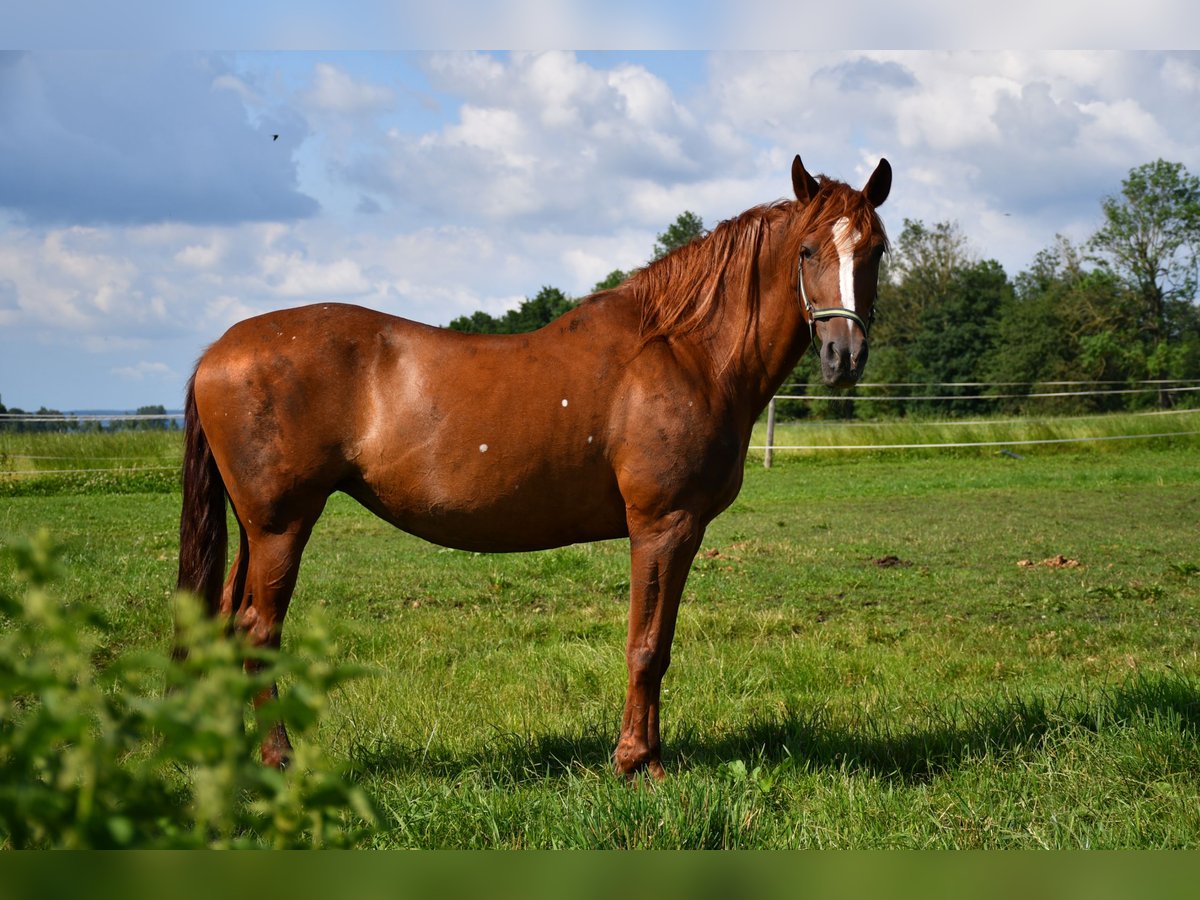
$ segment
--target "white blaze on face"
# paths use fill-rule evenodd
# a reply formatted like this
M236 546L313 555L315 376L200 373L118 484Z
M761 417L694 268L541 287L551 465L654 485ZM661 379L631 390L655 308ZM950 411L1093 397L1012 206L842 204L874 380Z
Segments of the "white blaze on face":
M852 231L848 217L842 217L833 224L832 229L833 240L839 256L839 282L843 308L856 312L854 291L854 267L853 251L863 235L857 230Z

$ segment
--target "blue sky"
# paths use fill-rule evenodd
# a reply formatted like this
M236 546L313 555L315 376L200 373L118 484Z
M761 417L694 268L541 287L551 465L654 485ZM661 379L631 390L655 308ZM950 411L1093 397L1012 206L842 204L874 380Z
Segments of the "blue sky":
M1193 51L688 50L483 52L468 50L266 50L247 52L159 48L46 49L26 21L22 50L0 53L0 397L8 406L78 408L177 407L191 366L205 346L241 317L302 303L339 298L438 325L479 308L498 314L548 284L580 296L612 269L638 266L650 256L656 234L687 208L711 225L751 205L788 195L790 158L799 151L811 168L861 185L882 155L896 170L893 194L881 212L894 236L906 218L959 223L977 256L997 258L1013 276L1060 233L1080 242L1097 227L1101 202L1133 167L1163 156L1200 173L1200 55Z

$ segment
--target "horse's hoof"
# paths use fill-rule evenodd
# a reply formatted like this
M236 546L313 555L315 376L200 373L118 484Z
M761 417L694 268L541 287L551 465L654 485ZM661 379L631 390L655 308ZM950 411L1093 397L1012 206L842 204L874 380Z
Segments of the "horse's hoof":
M618 748L614 756L614 761L618 774L622 775L628 781L633 781L639 773L646 772L656 781L664 781L666 773L659 758L652 756L648 750L628 752Z
M289 767L292 760L292 748L289 743L281 745L272 741L266 741L261 747L261 757L264 765L281 770L285 770Z
M268 751L264 749L261 755L263 764L268 767L285 770L289 767L291 760L291 754L287 752Z

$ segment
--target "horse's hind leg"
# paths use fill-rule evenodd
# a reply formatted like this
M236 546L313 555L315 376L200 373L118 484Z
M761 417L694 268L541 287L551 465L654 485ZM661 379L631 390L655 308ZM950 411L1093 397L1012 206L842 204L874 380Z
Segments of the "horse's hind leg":
M245 602L249 557L248 535L244 526L239 522L239 543L234 560L225 583L218 610L214 611L231 629L235 625L234 615L241 610Z
M236 612L236 627L245 631L253 646L279 650L284 620L296 583L302 553L311 532L312 522L308 522L281 533L251 532L245 546L249 551L249 561L246 574L248 597ZM261 748L263 763L282 768L289 761L292 747L284 723L276 723L264 737ZM278 697L278 685L272 684L254 698L255 709ZM255 672L263 666L261 661L250 659L246 661L247 672Z

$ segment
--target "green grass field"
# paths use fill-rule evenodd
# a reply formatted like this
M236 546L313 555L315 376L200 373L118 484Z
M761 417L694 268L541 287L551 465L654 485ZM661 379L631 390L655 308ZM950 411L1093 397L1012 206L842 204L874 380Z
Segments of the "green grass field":
M1023 459L997 455L995 447L960 451L780 454L770 472L752 460L740 499L711 526L687 587L664 697L665 783L627 785L609 767L624 694L623 646L628 583L626 543L613 542L527 555L487 556L444 550L397 532L341 496L333 498L310 543L289 622L293 630L319 610L337 633L343 653L376 673L342 688L318 739L346 761L383 813L370 847L1195 847L1200 840L1200 478L1196 436L1096 444L1015 446ZM170 476L15 478L0 496L0 541L9 544L45 526L66 548L63 599L97 603L123 627L125 648L168 643L179 500ZM151 436L109 456L178 457L178 436ZM37 443L6 436L0 454L37 456ZM1078 566L1029 565L1061 556ZM6 558L0 587L13 588Z

